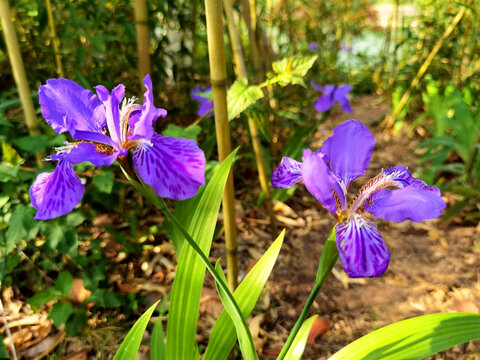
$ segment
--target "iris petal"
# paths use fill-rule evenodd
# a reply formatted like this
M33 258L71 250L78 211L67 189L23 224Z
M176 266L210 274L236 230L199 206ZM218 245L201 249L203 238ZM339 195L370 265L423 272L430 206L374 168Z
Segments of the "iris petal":
M83 131L73 130L75 131L71 131L72 138L76 140L82 140L91 141L111 146L113 148L117 148L118 144L114 142L111 138L106 135L102 133L93 132L87 131Z
M324 112L329 110L333 107L334 103L334 100L331 94L325 94L315 101L314 105L314 109L319 112Z
M52 219L56 217L64 215L72 211L75 206L80 202L83 196L85 187L77 177L71 164L65 161L60 161L53 173L43 173L39 174L36 180L32 185L30 189L30 196L33 207L38 210L34 218L38 220L43 220Z
M319 85L314 81L311 81L310 83L313 88L318 91L322 91L322 92L324 91L324 87L323 87Z
M361 122L354 120L348 120L335 128L332 136L327 139L323 144L322 151L326 154L330 161L330 167L334 172L344 183L348 189L350 183L358 177L364 175L365 171L368 167L372 155L372 151L375 144L375 140L372 133Z
M143 81L146 90L144 94L144 101L142 106L140 116L130 119L130 126L132 129L132 139L139 138L143 138L149 140L152 136L154 132L153 126L158 117L164 117L167 115L167 111L164 109L155 107L153 97L152 83L149 75L147 74Z
M102 152L97 151L97 147L94 143L83 142L72 146L68 151L61 153L52 155L51 158L53 160L63 160L67 161L72 164L88 161L92 163L95 167L100 167L104 165L109 166L120 156L126 155L128 151L124 148L113 152L106 151Z
M335 229L337 245L339 256L345 271L351 277L375 277L379 276L385 272L389 264L390 254L379 232L374 223L359 215L353 215L347 220L336 225Z
M302 163L288 157L283 157L281 162L277 168L273 171L271 181L272 185L277 188L289 188L302 180Z
M344 85L337 88L334 93L334 98L341 106L342 107L342 111L348 113L353 113L353 110L350 105L347 94L352 90L352 87L348 85Z
M400 222L406 220L410 220L416 222L435 218L440 216L446 205L444 201L440 196L440 191L436 187L430 186L418 179L413 179L411 184L403 188L396 190L383 189L373 193L369 200L367 201L365 209L376 217L391 221Z
M183 200L194 196L197 192L199 187L205 183L204 175L205 169L205 157L203 152L196 144L193 140L167 137L154 133L150 144L146 143L140 144L134 152L133 157L134 167L144 182L152 187L159 196L165 197L176 200Z
M103 103L105 107L106 111L106 120L110 136L115 143L118 144L118 149L121 145L120 115L119 106L124 96L125 92L125 88L122 83L114 88L110 94L107 88L101 85L96 86L95 88L97 91L98 96Z
M47 80L46 84L39 87L39 102L41 106L42 114L48 124L52 126L53 130L59 133L70 131L73 129L86 131L99 132L106 126L105 115L105 108L97 97L91 91L84 88L71 80L61 78Z
M197 115L202 118L208 111L213 110L214 106L213 104L213 100L212 100L206 96L206 95L212 91L212 87L209 87L204 90L200 87L196 85L195 89L190 92L192 99L196 100L196 101L200 102L200 105L197 111ZM214 115L213 112L208 115L208 117L212 117Z
M302 170L303 182L309 192L329 211L333 214L335 214L337 206L335 198L332 191L333 186L336 182L332 179L326 160L326 155L319 151L312 153L310 149L305 149L303 153L303 165Z

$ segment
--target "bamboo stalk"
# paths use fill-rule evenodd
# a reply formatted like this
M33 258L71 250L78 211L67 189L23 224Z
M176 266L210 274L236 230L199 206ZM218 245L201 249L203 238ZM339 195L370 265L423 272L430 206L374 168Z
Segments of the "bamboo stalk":
M272 236L276 236L277 230L272 203L272 199L267 172L263 155L261 142L257 125L252 117L248 115L248 125L251 136L252 146L254 151L259 179L260 184L265 197L265 204L268 216L270 220L270 224L272 232ZM234 49L234 60L235 64L234 68L237 76L237 78L246 78L248 77L242 52L242 48L236 27L233 15L232 0L224 0L225 13L226 13L230 38L232 49Z
M384 124L385 128L390 130L393 126L397 118L403 109L411 95L413 91L419 82L423 77L425 73L431 64L436 55L443 45L444 41L448 38L453 31L464 15L467 7L463 7L457 14L449 26L445 30L441 38L437 42L428 56L422 65L419 69L415 77L407 90L403 95L399 103L395 109L393 113L384 120Z
M223 161L231 151L231 144L226 95L226 67L224 49L222 7L221 0L205 0L205 6L209 60L213 99L218 150L220 161ZM228 178L223 196L222 203L224 219L226 250L227 254L227 277L229 286L232 290L235 289L238 283L238 248L236 232L235 211L235 203L233 177L233 171L231 170Z
M256 37L254 29L253 31L252 22L250 8L250 4L249 0L243 0L242 5L242 15L246 24L249 36L250 43L251 55L254 67L255 76L255 80L258 84L262 82L265 77L260 56L259 46ZM269 116L269 129L272 136L270 143L270 148L273 159L277 157L276 145L277 141L274 130L275 126L275 119L272 113ZM273 89L270 84L268 87L267 85L267 90L269 102L269 106L273 109L275 109L276 105L275 99L273 97Z
M16 83L24 111L28 130L30 135L33 136L40 135L40 130L38 126L38 120L36 116L35 110L31 96L23 62L21 55L17 38L13 23L11 17L8 0L0 0L0 19L5 37L5 40L14 78ZM44 154L40 152L35 154L38 166L42 168L43 162Z
M151 68L149 50L148 18L147 8L146 4L146 0L134 0L135 25L136 29L137 37L137 45L139 65L139 72L140 88L143 89L143 79L146 75L151 73Z
M233 13L233 0L225 0L223 1L225 13L227 18L227 24L230 40L231 45L233 53L234 67L235 74L237 75L237 78L247 78L247 73L242 51L242 47L237 29L235 23Z
M249 0L242 0L242 9L241 13L243 17L246 24L249 37L250 44L251 56L254 68L255 76L255 81L260 84L264 79L264 74L262 66L258 44L255 33L252 23Z
M64 78L63 65L62 67L61 57L59 49L59 40L56 34L55 26L54 21L52 9L50 0L45 0L45 3L48 20L49 25L50 29L50 35L55 57L56 66L57 74L60 78Z

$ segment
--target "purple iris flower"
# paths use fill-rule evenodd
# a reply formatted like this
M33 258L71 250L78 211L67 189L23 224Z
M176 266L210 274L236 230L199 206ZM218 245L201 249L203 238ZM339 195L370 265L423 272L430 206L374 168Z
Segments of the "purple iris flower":
M308 45L308 47L311 51L316 52L318 50L318 46L317 42L310 42Z
M166 137L154 132L153 126L158 117L165 117L168 111L154 106L151 80L148 74L143 81L145 89L143 105L136 104L134 99L124 99L125 87L121 84L114 88L111 93L102 85L95 87L97 95L68 79L49 79L45 85L39 87L39 100L43 116L48 124L58 133L69 132L74 141L56 149L56 154L51 155L47 160L59 161L53 173L40 173L30 189L30 195L33 207L38 210L35 219L46 220L67 214L80 202L84 192L84 186L76 175L72 164L88 161L95 166L110 165L117 159L121 165L128 165L131 160L134 169L143 182L151 186L159 196L180 200L186 199L195 195L199 187L204 184L205 157L203 152L193 140ZM131 149L131 158L126 156Z
M347 191L353 180L364 175L370 161L375 141L373 135L360 121L348 120L335 128L332 136L325 141L321 150L314 152L306 148L303 153L303 164L285 156L278 168L273 173L271 183L278 188L288 188L299 182L303 182L307 189L338 221L335 228L337 247L340 259L347 274L351 277L376 277L384 273L388 266L390 254L374 222L366 216L366 212L386 220L400 222L408 219L417 222L438 217L446 206L438 189L425 183L421 180L414 178L404 166L395 166L383 171L365 184L351 201L347 204Z
M349 44L344 43L342 47L342 50L347 53L352 53L353 50L352 45L347 45Z
M347 95L352 89L352 87L348 85L345 85L337 87L333 85L320 86L313 81L310 83L315 90L323 92L323 94L314 104L314 108L319 112L324 112L330 110L333 106L336 100L341 106L344 113L354 113L349 103Z
M190 92L192 98L201 103L197 111L197 116L202 117L210 111L207 117L211 117L215 114L212 111L214 107L211 92L213 88L210 87L203 89L197 85L194 90Z

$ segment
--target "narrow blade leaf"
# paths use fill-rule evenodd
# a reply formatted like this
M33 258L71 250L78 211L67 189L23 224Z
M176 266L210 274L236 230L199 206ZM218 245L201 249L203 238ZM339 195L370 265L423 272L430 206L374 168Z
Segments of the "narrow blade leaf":
M245 321L239 317L235 311L234 306L225 293L225 292L216 282L217 291L226 311L229 315L233 322L236 330L239 342L241 352L244 360L258 360L258 357L255 351L255 347L250 333L248 329L245 325ZM226 284L226 281L219 260L217 263L215 268L217 272L223 276L223 280Z
M165 342L163 330L162 325L161 317L159 317L156 322L153 331L151 340L150 357L151 360L165 360L166 358Z
M305 348L309 333L312 326L314 322L318 315L315 315L306 320L302 325L287 353L284 359L287 360L300 360Z
M167 359L179 359L186 360L194 358L196 329L202 288L206 268L191 246L183 246L179 259L177 270L171 293L171 300L167 325ZM196 241L203 253L208 257L218 216L223 191L236 151L234 151L218 167L202 194L197 206L192 208L191 220L188 225L187 229L189 233Z
M144 333L150 319L150 318L153 313L159 302L156 302L139 318L130 330L120 346L113 360L128 360L135 359Z
M279 253L284 239L285 231L282 232L275 241L245 277L236 290L233 295L241 310L244 318L248 318L256 303L277 259ZM205 360L222 360L227 358L237 338L234 325L228 313L224 310L220 315L215 324L211 333L209 342L203 358Z
M366 360L381 359L422 359L450 347L480 338L480 314L460 313L441 313L421 316L401 321L374 331L349 344L330 358L332 360L362 359Z

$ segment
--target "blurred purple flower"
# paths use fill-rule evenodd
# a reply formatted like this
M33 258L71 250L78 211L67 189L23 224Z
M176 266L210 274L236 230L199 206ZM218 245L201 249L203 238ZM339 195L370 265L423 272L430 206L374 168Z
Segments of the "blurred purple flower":
M317 42L310 42L308 46L308 47L311 51L316 52L318 50L318 46Z
M145 183L151 186L159 196L180 200L186 199L195 195L199 187L204 184L205 155L193 140L165 137L154 132L153 126L158 117L165 117L168 111L154 106L151 80L148 74L143 81L146 89L142 106L134 103L135 99L124 99L125 87L121 84L114 88L111 93L102 85L95 87L97 95L68 79L49 79L45 85L39 87L39 100L43 116L48 124L58 133L69 132L75 142L66 142L65 146L56 148L56 153L46 160L59 161L54 173L40 173L30 189L30 195L33 207L38 210L35 219L46 220L67 214L80 202L84 192L84 186L75 174L72 164L88 161L95 166L110 165L117 159L121 162L129 161L127 157L128 152L132 150L131 161L136 172Z
M394 166L385 170L365 184L351 202L347 205L347 190L354 179L364 175L370 161L375 141L371 132L361 123L355 120L348 120L335 128L332 136L325 141L322 148L314 153L306 148L303 153L303 164L285 156L278 168L273 173L271 183L278 188L288 188L301 181L307 189L338 221L335 229L338 252L345 271L350 277L376 277L384 273L388 266L390 255L384 242L374 222L365 216L367 212L386 220L400 222L408 219L417 222L438 217L446 206L438 189L412 176L405 166Z
M206 118L214 116L213 109L214 108L211 91L213 89L210 87L203 89L197 85L194 90L191 91L191 98L201 103L197 111L197 116L202 117L210 111Z
M344 113L354 113L349 103L347 94L352 90L352 87L348 85L345 85L337 87L333 85L320 86L313 81L311 81L311 85L315 90L323 92L322 96L315 101L314 106L315 110L319 112L324 112L330 110L333 106L336 100L341 106Z
M342 47L342 49L343 51L348 53L352 53L353 50L352 45L347 45L349 44L344 43Z

